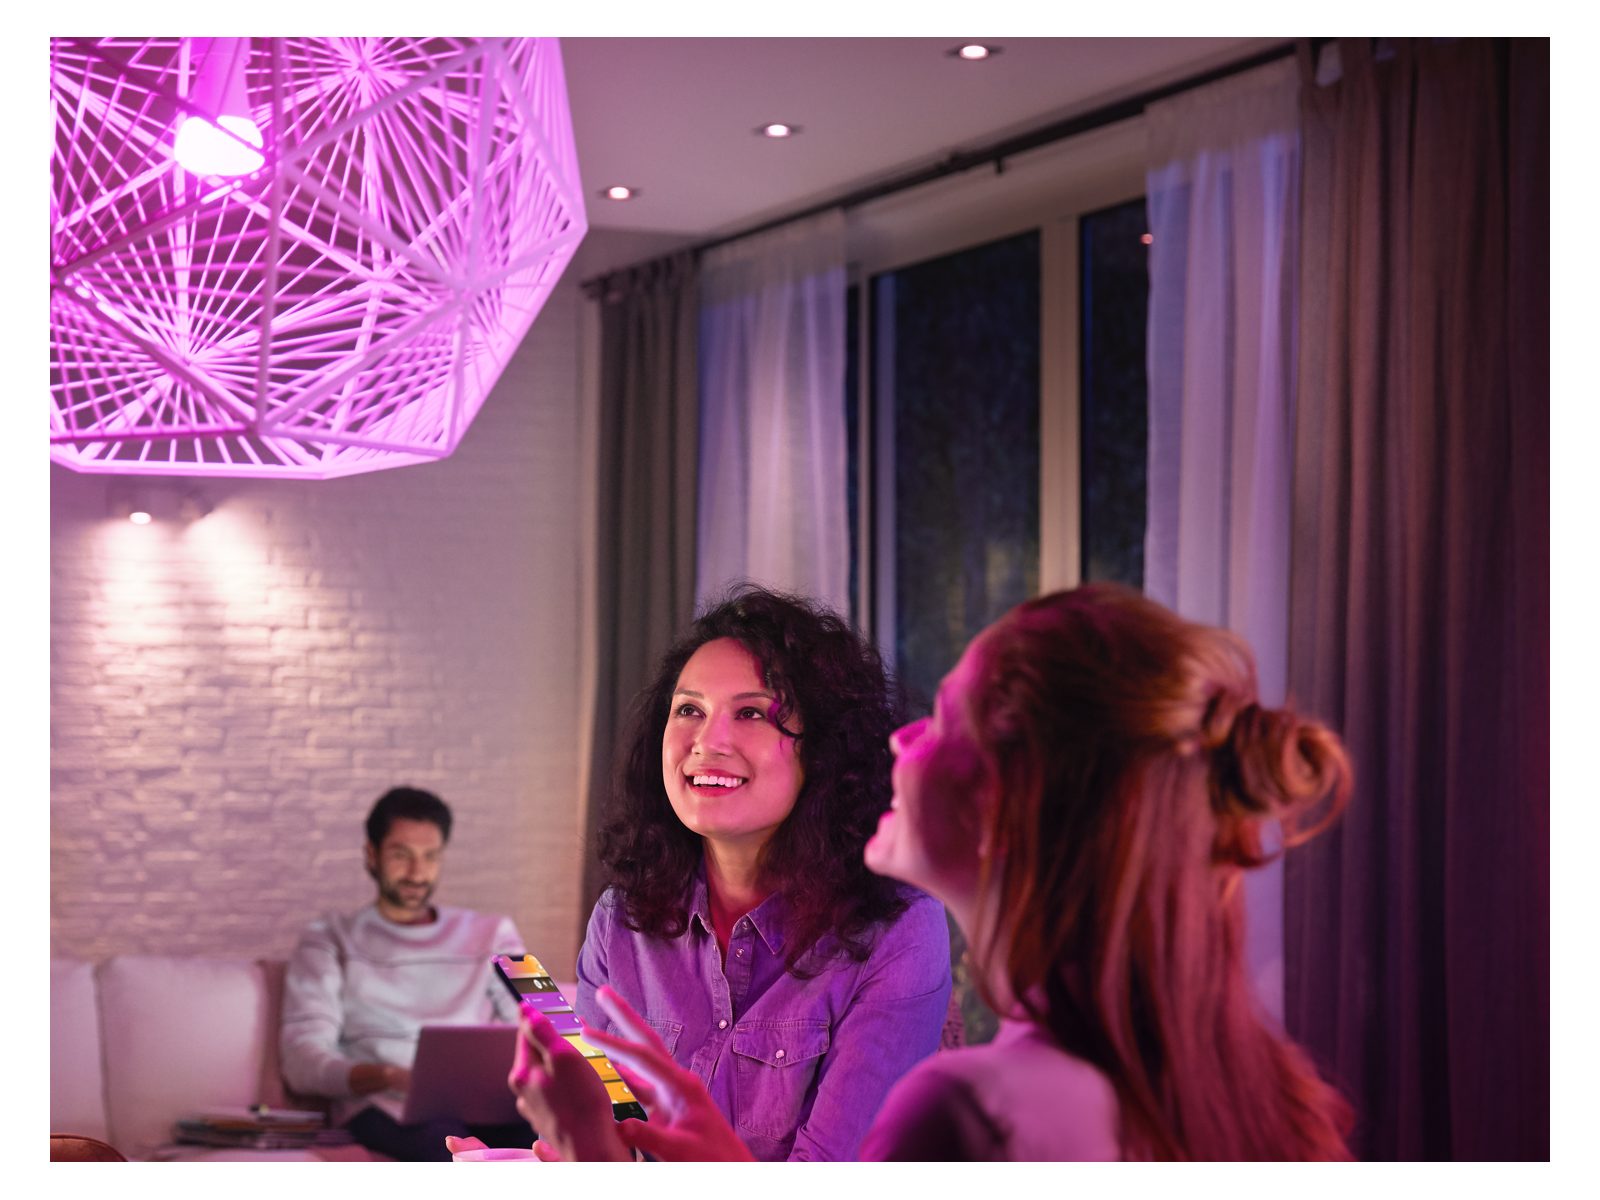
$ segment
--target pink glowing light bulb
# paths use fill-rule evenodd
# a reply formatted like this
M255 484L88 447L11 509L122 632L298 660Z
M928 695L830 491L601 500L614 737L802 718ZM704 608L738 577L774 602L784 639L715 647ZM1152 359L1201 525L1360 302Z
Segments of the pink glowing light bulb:
M191 173L200 176L220 176L231 177L249 174L264 166L262 134L253 121L243 116L221 115L215 124L201 117L187 117L182 121L174 142L174 154L181 165Z
M206 115L185 115L180 121L174 141L174 154L180 164L194 175L232 177L249 174L264 166L263 135L250 114L245 87L244 68L249 52L249 38L195 38L190 41L197 67L189 96L190 103Z

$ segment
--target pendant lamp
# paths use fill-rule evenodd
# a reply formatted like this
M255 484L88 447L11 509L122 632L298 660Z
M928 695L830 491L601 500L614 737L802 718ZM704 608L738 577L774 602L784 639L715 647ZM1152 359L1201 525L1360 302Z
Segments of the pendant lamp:
M52 39L51 100L55 133L51 193L51 458L83 472L323 478L440 459L452 452L546 300L587 228L558 42L542 38L173 38Z

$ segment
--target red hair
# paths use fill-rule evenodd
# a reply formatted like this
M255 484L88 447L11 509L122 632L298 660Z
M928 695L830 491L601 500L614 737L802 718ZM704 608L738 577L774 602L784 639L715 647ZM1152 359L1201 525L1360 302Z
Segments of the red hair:
M1350 792L1350 766L1337 736L1315 720L1259 706L1251 650L1232 633L1191 623L1125 587L1091 585L1038 598L1014 608L978 640L979 671L969 697L978 740L1000 787L988 871L998 872L996 928L1009 931L1004 968L1012 993L1063 1048L1100 1068L1117 1089L1124 1157L1172 1159L1347 1159L1348 1107L1299 1048L1266 1024L1245 978L1240 874L1279 853L1263 844L1264 823L1278 821L1284 848L1309 838L1339 814Z

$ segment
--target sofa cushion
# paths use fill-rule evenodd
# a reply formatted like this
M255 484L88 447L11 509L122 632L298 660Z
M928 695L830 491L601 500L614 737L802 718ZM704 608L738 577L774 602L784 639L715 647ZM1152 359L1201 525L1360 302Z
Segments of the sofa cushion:
M52 1132L76 1134L109 1141L105 1109L100 1030L94 969L91 963L66 960L51 960L50 1025L50 1123Z
M98 974L109 1140L131 1158L145 1158L170 1139L177 1118L207 1109L246 1106L259 1102L263 1064L276 1032L267 975L260 962L176 957L121 956L102 963Z

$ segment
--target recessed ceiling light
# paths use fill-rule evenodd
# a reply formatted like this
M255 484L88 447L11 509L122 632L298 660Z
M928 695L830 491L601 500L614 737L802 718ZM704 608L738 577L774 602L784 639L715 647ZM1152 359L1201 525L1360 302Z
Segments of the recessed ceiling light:
M621 185L614 185L603 190L600 194L605 198L616 201L623 201L638 197L641 193L639 189Z
M951 56L970 61L981 61L1001 52L1002 47L977 43L966 43L947 52Z
M762 136L778 139L790 137L800 132L800 126L779 122L774 122L757 127L755 132Z

